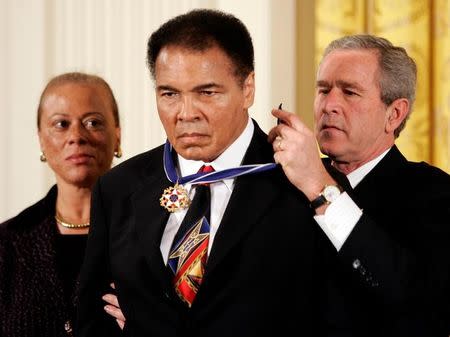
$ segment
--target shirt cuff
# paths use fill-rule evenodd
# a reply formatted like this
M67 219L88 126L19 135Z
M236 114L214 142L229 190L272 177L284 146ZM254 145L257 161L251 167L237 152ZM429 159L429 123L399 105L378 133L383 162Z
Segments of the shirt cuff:
M341 195L328 206L323 215L315 215L314 218L319 225L335 247L339 251L350 234L356 224L359 220L362 214L362 211L355 203L345 191Z

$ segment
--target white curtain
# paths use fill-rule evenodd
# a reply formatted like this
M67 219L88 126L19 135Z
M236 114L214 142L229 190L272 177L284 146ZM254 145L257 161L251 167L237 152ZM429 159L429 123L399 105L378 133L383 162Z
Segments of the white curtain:
M147 39L158 26L171 17L195 8L216 8L232 13L241 19L248 28L254 40L256 67L256 101L250 112L266 132L275 124L269 111L281 102L286 109L295 111L295 0L225 0L219 1L195 0L131 0L0 0L0 98L0 149L1 153L0 178L0 221L5 220L41 198L54 182L53 174L47 166L39 161L39 146L36 131L36 110L39 96L46 82L53 76L63 72L80 71L95 73L105 78L111 86L117 98L121 116L123 160L160 144L165 140L164 132L160 124L155 107L153 85L145 63Z

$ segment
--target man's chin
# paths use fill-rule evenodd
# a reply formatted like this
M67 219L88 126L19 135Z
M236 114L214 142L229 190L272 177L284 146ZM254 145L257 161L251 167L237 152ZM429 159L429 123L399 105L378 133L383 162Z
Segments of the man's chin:
M179 149L175 148L176 152L185 159L189 160L202 161L207 162L209 157L208 154L209 154L205 147L199 146L190 146L188 147L183 147L179 148Z
M326 142L320 142L320 152L324 155L329 157L333 157L333 155L336 149L333 143L328 141L329 142L325 141Z
M332 127L328 127L321 130L319 134L319 137L324 140L330 140L330 142L333 138L337 138L342 137L343 133L344 132L340 129Z

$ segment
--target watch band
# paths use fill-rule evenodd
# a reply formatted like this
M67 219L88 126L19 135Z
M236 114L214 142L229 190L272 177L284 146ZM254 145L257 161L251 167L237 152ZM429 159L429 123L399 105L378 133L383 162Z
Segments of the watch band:
M310 206L312 209L316 209L323 205L327 203L327 201L325 197L321 194L319 196L310 202Z
M343 191L341 187L340 186L336 184L337 185L325 185L325 186L321 192L318 197L311 201L310 206L311 208L316 209L321 206L325 204L329 204L335 200L342 192Z

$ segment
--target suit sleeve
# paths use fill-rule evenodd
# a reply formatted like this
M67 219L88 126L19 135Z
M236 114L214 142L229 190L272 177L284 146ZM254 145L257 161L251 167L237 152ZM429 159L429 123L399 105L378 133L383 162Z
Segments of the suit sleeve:
M368 306L371 299L382 302L386 308L396 314L407 311L421 312L419 316L428 316L428 320L432 329L441 332L445 330L448 336L450 325L449 305L450 265L448 255L448 244L450 240L449 226L450 212L450 192L438 193L432 191L427 195L423 195L417 202L411 201L411 207L400 209L395 215L395 209L390 210L390 215L384 217L384 221L380 218L363 213L339 252L339 259L350 273L362 296L368 296ZM391 231L388 226L398 226L403 228L399 231Z
M91 205L91 223L84 260L80 275L80 280L78 298L78 318L76 327L77 331L77 336L84 337L93 336L117 336L121 334L120 329L113 318L106 314L103 308L105 304L102 299L103 294L112 292L109 284L113 281L111 277L109 258L108 231L107 218L103 201L100 178L93 190Z
M384 301L393 305L397 303L402 303L405 296L407 281L410 277L409 273L413 273L413 263L416 259L413 252L404 247L388 234L381 229L368 215L363 214L342 247L339 253L340 260L350 269L353 270L355 280L364 288L372 291L385 298Z

